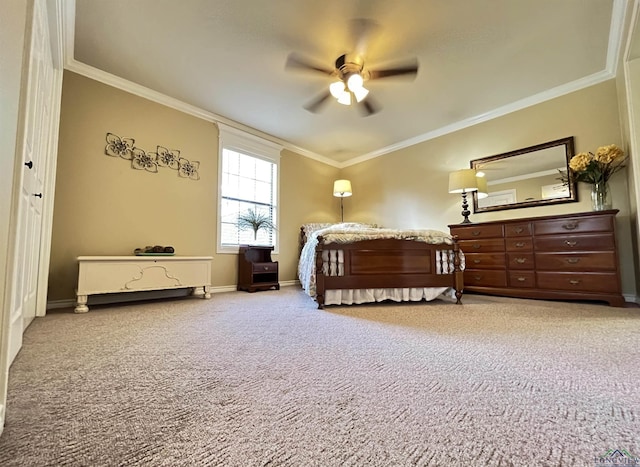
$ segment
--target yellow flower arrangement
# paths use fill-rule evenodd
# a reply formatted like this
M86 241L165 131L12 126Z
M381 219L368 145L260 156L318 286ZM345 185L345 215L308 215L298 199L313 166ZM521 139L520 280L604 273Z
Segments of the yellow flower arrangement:
M574 180L593 184L607 182L612 175L623 168L626 158L623 151L614 144L599 147L595 153L587 152L579 153L572 157L569 164Z

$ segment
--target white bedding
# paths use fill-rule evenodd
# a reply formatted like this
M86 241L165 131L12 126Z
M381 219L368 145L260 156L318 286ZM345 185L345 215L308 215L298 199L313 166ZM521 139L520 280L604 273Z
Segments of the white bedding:
M445 243L450 244L454 242L449 234L440 231L427 229L417 230L401 230L374 228L369 226L355 223L343 223L316 230L307 235L307 241L302 249L298 267L298 277L305 292L312 297L316 298L315 263L315 250L318 243L318 236L322 235L325 245L336 244L336 250L323 251L325 274L334 275L342 275L342 252L339 248L339 244L363 240L386 238L408 239L433 244ZM411 301L432 300L436 298L453 299L455 293L450 287L437 287L435 288L390 288L339 290L325 290L324 305L356 304L385 301L383 300L404 301Z

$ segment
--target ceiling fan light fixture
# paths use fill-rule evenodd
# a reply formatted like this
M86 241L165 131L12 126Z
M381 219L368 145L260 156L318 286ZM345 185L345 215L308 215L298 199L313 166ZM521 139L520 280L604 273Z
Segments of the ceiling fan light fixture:
M351 103L351 93L345 90L337 99L338 103L345 105L350 105Z
M353 95L354 93L357 102L361 102L368 94L369 92L370 91L363 87L361 87L358 89L353 90Z
M364 81L362 77L359 73L353 73L348 77L347 82L347 86L350 91L355 93L358 89L363 89L363 85Z
M341 99L340 98L345 91L345 86L344 82L340 80L341 81L336 81L330 84L329 88L331 95L337 99Z

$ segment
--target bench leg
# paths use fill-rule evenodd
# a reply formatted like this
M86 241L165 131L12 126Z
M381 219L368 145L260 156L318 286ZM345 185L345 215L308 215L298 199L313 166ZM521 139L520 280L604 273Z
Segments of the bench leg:
M88 296L86 295L77 295L77 302L76 306L74 310L75 313L85 313L89 311L89 309L87 305Z

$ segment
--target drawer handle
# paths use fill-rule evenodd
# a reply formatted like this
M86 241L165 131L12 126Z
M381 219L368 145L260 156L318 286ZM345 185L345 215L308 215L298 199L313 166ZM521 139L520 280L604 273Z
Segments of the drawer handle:
M521 248L525 246L527 244L524 242L518 242L514 245L518 248Z
M569 280L569 283L572 285L578 285L582 282L579 280Z
M474 279L477 280L481 280L482 278L482 276L478 275L474 276Z
M517 281L521 282L525 282L527 279L524 277L517 277Z
M476 259L473 260L474 264L479 264L481 261L482 260Z
M479 236L481 233L481 231L478 231L476 230L471 232L472 236Z
M565 244L570 247L574 247L578 245L578 242L576 241L571 241L567 240L566 239Z
M570 264L575 264L579 263L580 259L581 258L567 258L566 261Z
M525 230L523 228L519 227L514 229L515 233L521 233Z
M575 230L578 226L579 224L576 222L568 222L570 223L563 224L562 227L563 228L567 230Z
M519 264L523 264L527 261L526 258L515 258L514 261Z
M474 244L472 247L475 249L480 249L481 247L481 245L479 244Z
M268 272L269 268L268 266L264 266L263 268L266 272L267 270Z

